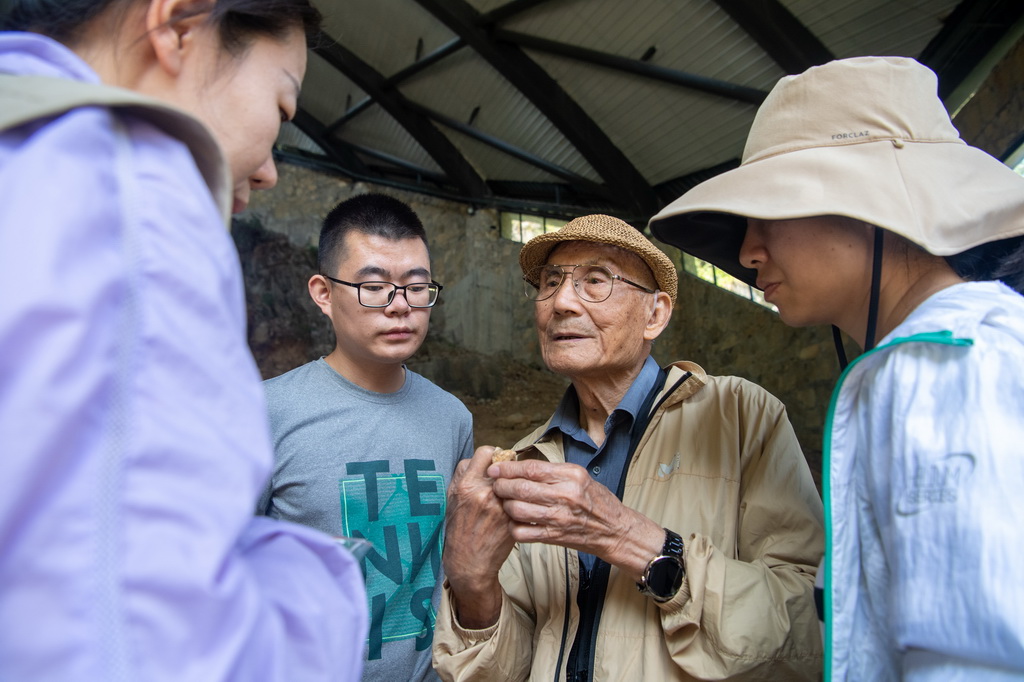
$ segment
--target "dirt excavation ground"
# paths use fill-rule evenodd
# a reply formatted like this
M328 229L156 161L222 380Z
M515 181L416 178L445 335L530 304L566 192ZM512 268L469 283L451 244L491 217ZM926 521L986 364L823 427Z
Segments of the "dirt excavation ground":
M509 364L502 368L504 381L501 392L493 399L481 399L455 392L473 414L475 445L491 445L509 448L516 442L549 418L565 390L567 381L546 371L517 364Z

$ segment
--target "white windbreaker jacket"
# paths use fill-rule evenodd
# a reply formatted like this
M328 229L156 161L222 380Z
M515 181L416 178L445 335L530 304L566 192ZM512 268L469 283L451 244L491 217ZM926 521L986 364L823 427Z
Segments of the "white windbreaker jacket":
M833 394L826 431L824 500L828 533L824 592L826 680L993 680L1024 679L1024 376L1024 298L999 283L969 283L951 287L930 297L878 345L849 366Z

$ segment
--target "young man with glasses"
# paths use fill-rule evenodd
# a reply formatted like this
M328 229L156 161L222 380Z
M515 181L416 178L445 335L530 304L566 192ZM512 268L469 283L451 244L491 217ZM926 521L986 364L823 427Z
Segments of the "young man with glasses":
M443 679L561 680L581 681L729 679L810 680L821 676L821 643L813 600L814 575L823 550L822 505L782 403L754 384L735 377L709 375L693 362L676 362L661 369L650 355L652 344L669 323L677 292L677 273L671 260L628 224L606 215L577 217L558 231L533 238L519 253L528 298L533 301L542 357L548 368L572 381L550 421L514 445L519 461L492 462L493 446L479 447L471 460L460 463L449 491L449 516L444 562L447 579L434 646L435 666Z
M427 238L419 218L405 203L385 195L367 193L342 202L326 217L320 234L319 271L307 283L312 299L332 322L337 344L331 354L265 382L276 459L273 474L258 505L259 513L312 526L337 536L364 538L373 544L363 559L371 618L364 680L436 680L431 668L430 648L442 577L440 557L447 487L457 460L472 454L472 418L461 401L403 365L425 339L432 306L443 287L432 280Z

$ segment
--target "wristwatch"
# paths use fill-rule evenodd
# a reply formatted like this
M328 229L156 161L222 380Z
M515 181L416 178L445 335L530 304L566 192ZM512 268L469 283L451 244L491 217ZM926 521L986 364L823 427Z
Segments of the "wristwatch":
M685 568L683 560L684 546L681 536L671 530L665 529L666 538L660 554L649 561L637 586L638 590L642 593L653 598L657 602L664 602L672 599L680 588L685 574Z

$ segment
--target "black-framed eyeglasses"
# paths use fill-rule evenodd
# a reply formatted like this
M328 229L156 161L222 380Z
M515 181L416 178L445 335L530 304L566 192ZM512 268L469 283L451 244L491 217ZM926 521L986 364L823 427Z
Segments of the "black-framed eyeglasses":
M356 288L358 301L361 306L372 308L384 308L391 304L397 291L402 291L410 308L429 308L434 306L437 301L443 286L435 281L427 282L417 282L404 285L397 285L393 283L384 281L367 281L355 283L342 280L323 274L322 276L335 283Z
M575 291L581 299L591 302L602 302L610 298L615 281L621 281L648 293L655 293L656 289L651 289L613 273L603 266L590 264L567 265L550 264L535 267L524 275L526 297L537 302L545 300L556 294L564 279L565 275L569 274Z

